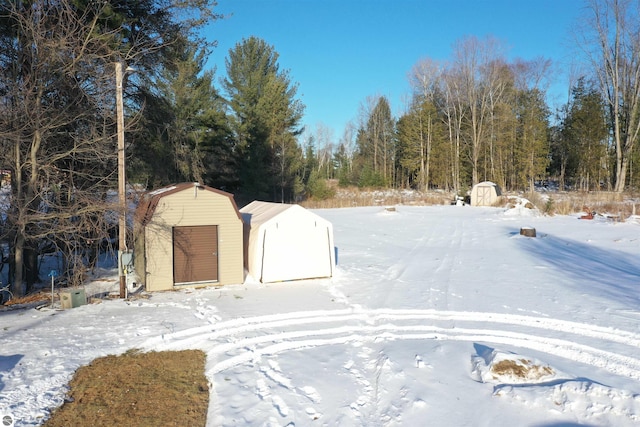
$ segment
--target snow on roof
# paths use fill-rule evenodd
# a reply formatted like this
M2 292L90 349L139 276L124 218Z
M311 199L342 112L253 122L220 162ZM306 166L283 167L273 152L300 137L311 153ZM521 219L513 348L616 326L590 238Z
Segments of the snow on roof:
M170 186L159 188L155 190L150 191L147 195L151 197L156 196L175 189L178 187L175 185L170 185Z
M297 206L301 209L298 205L279 203L257 201L253 201L241 209L240 212L245 223L255 225L263 224L287 210Z
M247 224L253 227L257 227L268 222L286 212L288 215L304 215L308 218L314 218L315 222L330 223L329 221L297 204L289 204L269 202L259 201L253 201L239 210L243 220ZM300 214L295 213L300 211Z

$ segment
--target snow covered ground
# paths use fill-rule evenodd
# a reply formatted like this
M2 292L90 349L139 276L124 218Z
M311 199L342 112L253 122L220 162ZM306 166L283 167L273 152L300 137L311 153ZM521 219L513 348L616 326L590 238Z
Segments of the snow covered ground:
M51 409L63 403L67 383L76 369L95 358L136 348L152 350L199 348L208 353L207 373L211 386L208 426L537 426L640 426L640 225L635 221L578 220L577 216L536 217L529 210L448 206L417 207L397 206L394 213L379 207L315 210L333 223L340 264L335 278L263 285L249 278L244 285L154 294L129 300L109 300L64 311L49 308L0 311L0 414L10 414L18 425L40 425ZM118 289L114 275L86 286L89 293ZM537 238L519 235L520 227L536 227Z

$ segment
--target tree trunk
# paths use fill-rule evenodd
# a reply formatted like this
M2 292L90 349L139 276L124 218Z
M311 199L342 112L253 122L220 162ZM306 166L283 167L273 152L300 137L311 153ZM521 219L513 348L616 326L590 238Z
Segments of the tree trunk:
M23 234L19 234L16 238L12 255L11 266L13 273L12 293L17 297L20 297L26 295L26 287L23 275L24 267L24 254L25 240Z
M34 284L39 281L38 256L38 251L37 247L32 247L32 245L28 245L24 251L24 266L25 272L24 276L25 282L25 294L27 294L33 290Z
M528 237L536 237L536 232L535 228L529 227L522 227L520 230L520 235L522 235Z
M621 158L617 160L618 168L616 172L616 181L614 191L620 193L624 191L626 183L626 175L628 164L628 157L624 156L620 156Z

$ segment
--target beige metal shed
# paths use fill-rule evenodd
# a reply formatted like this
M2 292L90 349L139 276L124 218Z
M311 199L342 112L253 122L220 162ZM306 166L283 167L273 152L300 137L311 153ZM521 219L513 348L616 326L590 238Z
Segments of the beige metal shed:
M472 206L491 206L498 202L501 195L501 191L499 186L495 183L488 181L477 183L472 189L470 200Z
M135 273L139 282L143 284L148 291L169 290L178 287L195 287L244 283L243 250L243 225L242 218L231 194L196 183L181 183L154 190L144 195L136 211L134 226L134 257Z

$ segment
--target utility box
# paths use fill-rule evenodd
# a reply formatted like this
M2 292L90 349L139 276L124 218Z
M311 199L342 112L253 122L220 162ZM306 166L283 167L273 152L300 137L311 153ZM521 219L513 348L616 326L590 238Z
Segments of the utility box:
M85 290L83 289L77 289L73 290L61 291L60 293L61 309L67 309L74 308L83 305L87 304Z

